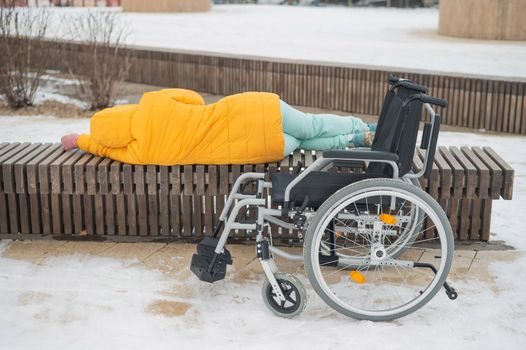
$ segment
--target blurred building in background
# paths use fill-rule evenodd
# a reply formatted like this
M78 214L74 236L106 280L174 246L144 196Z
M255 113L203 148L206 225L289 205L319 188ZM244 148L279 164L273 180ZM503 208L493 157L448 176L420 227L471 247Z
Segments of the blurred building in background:
M0 2L0 5L13 4L13 3L17 6L42 7L57 6L77 6L81 7L108 6L121 6L121 0L14 0L12 1Z
M461 1L455 0L442 0L440 10L439 33L443 35L458 37L494 40L526 40L526 0L465 0Z
M5 3L0 1L0 6L6 3L14 4L17 6L42 7L53 6L78 6L82 7L105 6L123 6L125 11L154 12L163 12L165 8L169 12L204 11L210 8L210 3L219 4L264 4L287 5L334 5L357 6L375 6L398 7L428 7L438 5L439 0L156 0L152 1L146 0L7 0Z
M205 12L210 10L212 4L212 0L158 0L154 1L138 0L121 0L122 6L124 12L196 12Z
M398 7L429 7L438 5L439 0L214 0L214 4L268 4L291 5L329 5L363 6L375 6Z

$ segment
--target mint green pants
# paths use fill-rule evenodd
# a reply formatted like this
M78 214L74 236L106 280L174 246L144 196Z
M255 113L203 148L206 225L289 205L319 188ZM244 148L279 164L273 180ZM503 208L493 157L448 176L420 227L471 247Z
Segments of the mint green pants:
M280 104L282 116L282 122L285 141L285 156L297 149L314 150L339 149L345 149L349 144L352 139L353 134L368 131L368 126L359 118L350 116L346 117L328 114L315 114L300 112L281 100Z

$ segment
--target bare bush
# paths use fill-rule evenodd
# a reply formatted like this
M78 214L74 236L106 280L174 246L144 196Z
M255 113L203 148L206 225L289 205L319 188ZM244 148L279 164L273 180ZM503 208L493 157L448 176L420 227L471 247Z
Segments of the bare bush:
M63 56L64 65L72 78L78 82L78 91L80 98L88 102L92 111L108 107L114 105L114 94L115 84L126 79L131 66L130 51L126 50L124 42L128 33L128 26L121 19L117 13L109 11L95 11L73 18L66 21L68 40L75 40L81 45L72 45L66 44Z
M0 0L0 94L4 95L6 101L11 108L20 108L32 105L36 93L47 67L49 55L48 48L43 41L49 26L50 15L48 11L44 10L33 11L29 9L18 9L14 7L14 0Z

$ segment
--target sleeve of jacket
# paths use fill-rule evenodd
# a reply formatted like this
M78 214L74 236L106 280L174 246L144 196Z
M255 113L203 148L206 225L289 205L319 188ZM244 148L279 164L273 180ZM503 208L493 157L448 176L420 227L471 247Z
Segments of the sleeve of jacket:
M205 101L201 95L194 91L185 89L164 89L159 92L164 94L177 101L183 103L187 104L200 105L205 105Z
M102 145L93 140L91 136L86 134L82 134L77 141L77 144L80 149L84 151L101 157L105 157L125 163L138 164L140 163L140 161L133 152L130 151L129 147L114 148L105 146Z

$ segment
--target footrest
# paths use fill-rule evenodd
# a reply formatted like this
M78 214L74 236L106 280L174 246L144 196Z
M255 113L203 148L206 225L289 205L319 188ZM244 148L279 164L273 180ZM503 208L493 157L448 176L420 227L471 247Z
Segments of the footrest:
M215 250L218 244L218 239L206 237L197 246L197 254L193 255L190 269L200 280L212 283L225 278L227 265L231 265L232 263L231 253L225 248L222 254L216 254Z

